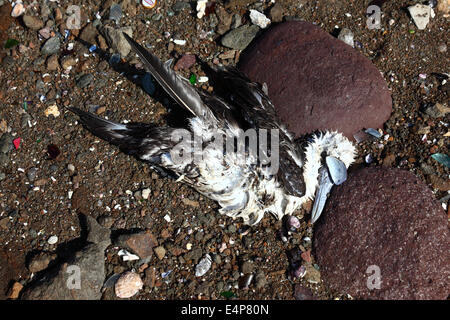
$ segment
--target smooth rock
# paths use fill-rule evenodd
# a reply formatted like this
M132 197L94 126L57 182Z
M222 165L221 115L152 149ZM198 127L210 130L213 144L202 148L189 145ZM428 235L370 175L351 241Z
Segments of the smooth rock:
M43 28L44 24L42 20L39 18L34 16L24 15L23 17L23 21L26 26L30 29L34 30L38 30L42 28Z
M398 169L380 168L373 167L353 171L346 182L334 188L322 215L315 226L313 245L324 283L332 290L359 299L447 299L450 289L450 237L446 213L429 188L410 172Z
M244 50L250 43L254 38L258 32L260 28L255 25L247 26L249 25L245 25L238 28L234 29L229 32L222 38L221 42L223 46L239 50Z
M275 22L281 22L283 18L283 12L284 10L282 5L278 2L276 2L274 6L270 9L270 16L272 21Z
M345 134L348 138L353 139L353 134L364 128L380 128L389 117L392 109L392 100L386 83L378 70L368 59L352 48L311 23L293 21L273 26L247 48L240 58L239 68L253 81L267 84L269 95L281 119L297 137L318 130L336 130Z
M50 55L56 53L60 50L60 40L58 36L56 36L47 40L41 49L41 53L44 55Z
M189 69L191 66L195 64L196 60L196 59L195 55L191 54L184 54L176 63L174 67L175 72L176 71L185 69Z
M141 259L145 259L153 255L153 248L157 246L158 244L156 237L149 231L147 231L129 235L123 235L119 236L117 240L114 243L119 246L124 247L131 250L138 255Z

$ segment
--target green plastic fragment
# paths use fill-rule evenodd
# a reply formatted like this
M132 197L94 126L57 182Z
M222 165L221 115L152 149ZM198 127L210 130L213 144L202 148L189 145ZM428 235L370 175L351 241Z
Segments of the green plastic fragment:
M235 294L233 292L229 291L223 291L225 292L221 292L220 295L226 298L230 298L235 297Z
M28 109L28 105L27 101L24 101L23 106L24 111L27 111Z
M415 30L409 30L410 35L411 34L414 34L415 32Z
M190 78L189 79L190 83L194 85L195 84L197 79L195 74L191 74Z
M18 42L20 41L18 41L14 39L8 39L5 43L4 48L8 49L12 48L20 43Z
M437 153L436 153L431 156L431 157L438 162L444 165L449 168L450 168L450 156L448 156L447 154Z

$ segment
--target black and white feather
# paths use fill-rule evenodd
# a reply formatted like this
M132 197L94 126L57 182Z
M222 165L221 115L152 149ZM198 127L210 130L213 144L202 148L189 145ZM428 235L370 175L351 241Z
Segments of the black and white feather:
M312 136L302 142L296 142L291 134L286 130L277 117L274 107L261 86L252 82L234 68L218 68L214 70L215 95L197 89L128 36L124 34L133 49L139 56L150 73L177 103L191 113L188 130L194 135L201 136L205 147L202 155L203 161L191 163L177 163L173 161L170 152L177 142L171 139L172 133L179 128L166 127L158 127L148 124L121 124L106 120L92 114L73 107L69 109L77 114L85 127L98 137L120 147L123 151L151 164L174 173L180 181L188 184L205 196L218 202L221 207L220 213L236 218L243 218L244 223L252 225L258 223L267 212L280 219L287 214L293 214L307 199L313 199L319 184L319 171L323 164L324 155L338 158L347 167L354 161L355 149L351 142L338 132L326 132ZM261 165L255 165L255 159L249 159L243 164L234 152L225 153L217 148L207 148L208 143L213 143L214 133L218 132L224 135L231 133L238 139L242 138L243 131L250 128L255 130L268 129L279 129L279 171L274 174Z

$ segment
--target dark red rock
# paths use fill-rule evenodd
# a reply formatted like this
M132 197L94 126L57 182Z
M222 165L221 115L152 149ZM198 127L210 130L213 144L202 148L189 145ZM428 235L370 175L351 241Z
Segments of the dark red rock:
M249 46L240 58L239 68L252 80L261 83L267 83L270 96L280 117L297 136L323 129L334 129L344 133L348 138L353 138L353 134L363 128L380 128L389 117L392 109L392 100L385 81L375 66L359 52L310 23L304 22L285 22L271 28Z
M316 299L313 295L312 291L309 289L303 286L299 283L298 282L295 286L294 293L294 298L297 300L316 300Z
M320 267L322 279L332 290L358 298L377 299L446 299L450 292L450 238L446 213L429 188L410 172L398 169L380 168L365 168L351 173L347 181L333 190L324 211L315 228L314 245L315 257ZM379 288L368 289L368 283L376 286L375 278L376 272L371 266L379 267L381 282Z
M195 64L196 60L196 59L195 55L189 54L185 54L178 60L174 67L175 72L176 71L185 69L189 69L191 66Z

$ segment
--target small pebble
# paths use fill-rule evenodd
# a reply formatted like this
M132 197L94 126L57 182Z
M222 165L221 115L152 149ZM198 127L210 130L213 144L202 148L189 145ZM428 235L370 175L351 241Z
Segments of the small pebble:
M58 237L56 236L52 236L47 240L48 244L52 245L57 243L58 241Z

